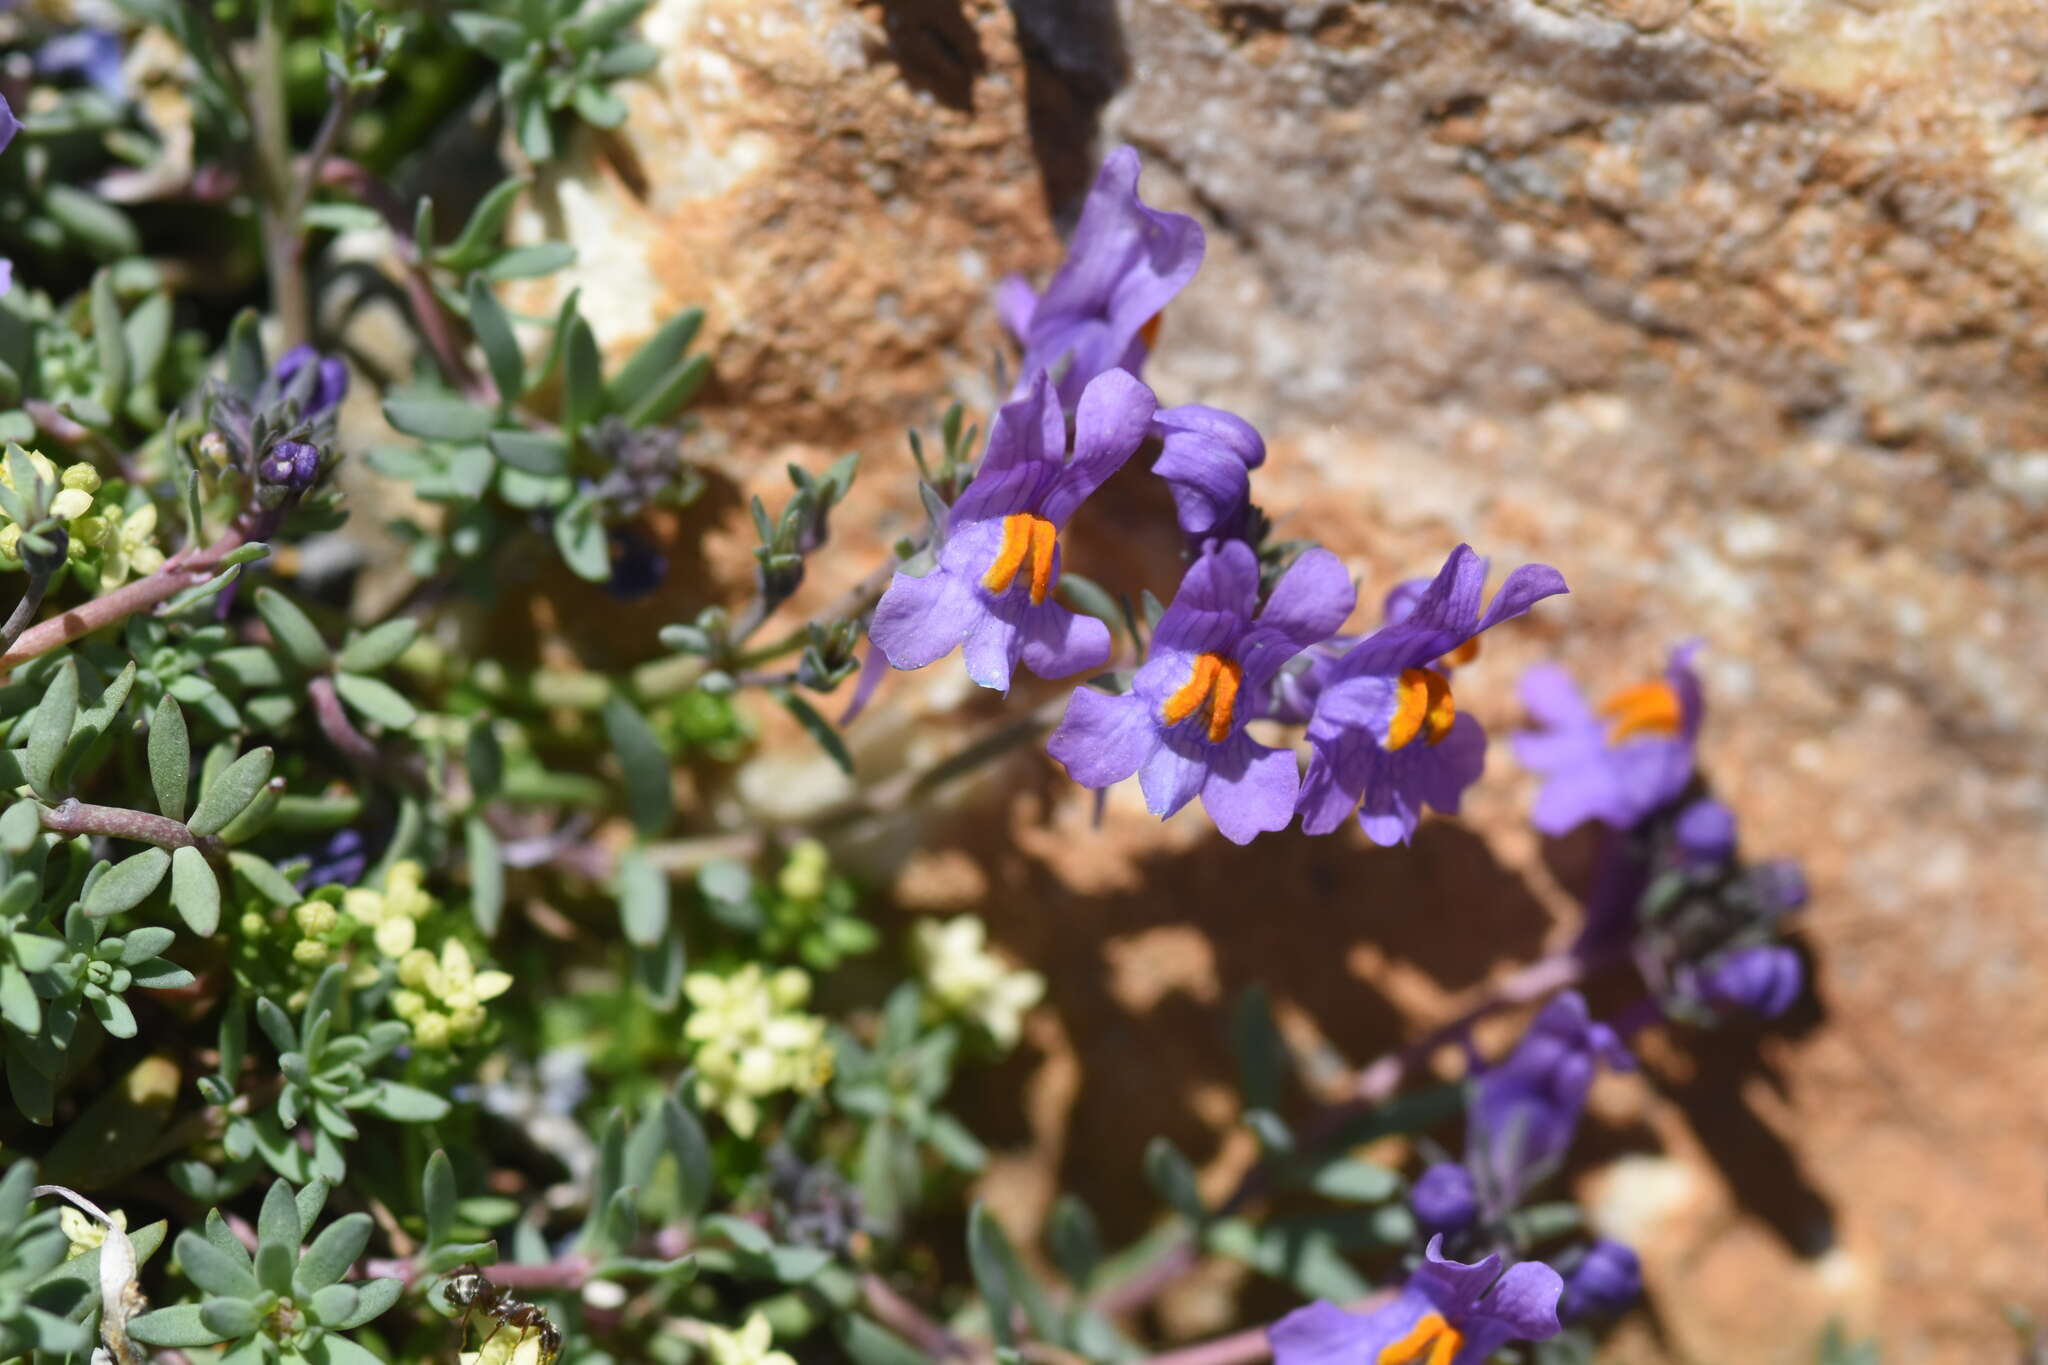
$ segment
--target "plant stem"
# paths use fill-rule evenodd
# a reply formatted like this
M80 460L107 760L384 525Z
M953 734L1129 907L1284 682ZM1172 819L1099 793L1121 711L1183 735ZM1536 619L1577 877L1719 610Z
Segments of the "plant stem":
M29 586L0 629L0 652L4 652L27 628L42 604L48 586L49 574L31 574Z
M69 797L55 806L42 809L42 823L46 829L68 836L81 834L98 835L154 845L166 849L196 847L211 860L218 861L226 856L226 846L217 836L195 836L184 823L164 816L124 808L93 805Z
M22 632L0 657L0 676L32 659L155 606L207 577L221 559L243 544L247 534L239 522L218 541L202 550L176 555L154 573L37 624Z

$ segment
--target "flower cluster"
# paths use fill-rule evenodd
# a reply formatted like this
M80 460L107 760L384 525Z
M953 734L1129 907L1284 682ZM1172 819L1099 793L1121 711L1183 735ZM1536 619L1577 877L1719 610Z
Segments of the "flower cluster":
M393 1013L410 1026L415 1043L422 1048L439 1049L475 1041L488 1019L483 1005L509 990L514 981L508 973L496 970L477 970L466 946L458 938L444 940L439 956L419 947L407 951L398 962L397 977L401 987L390 996Z
M918 966L934 1004L943 1012L978 1024L1002 1050L1010 1050L1020 1038L1022 1015L1040 1001L1047 985L1040 973L1014 968L986 947L987 931L981 918L964 914L949 921L924 920L914 926L912 944Z
M1004 283L998 303L1025 350L1014 397L997 412L977 474L935 529L937 551L926 573L897 572L869 627L876 649L897 669L918 669L961 647L969 676L982 686L1007 692L1018 663L1049 680L1101 669L1111 662L1110 625L1061 604L1062 532L1086 500L1141 449L1157 452L1151 469L1168 483L1191 560L1136 669L1110 678L1110 692L1078 689L1047 748L1077 782L1097 790L1137 776L1149 810L1167 817L1198 797L1221 833L1238 844L1288 826L1299 813L1306 833L1330 833L1353 814L1375 843L1406 843L1427 807L1452 814L1483 768L1487 736L1477 720L1458 711L1449 679L1486 631L1567 590L1559 573L1542 564L1518 567L1486 604L1487 561L1460 545L1433 579L1396 588L1381 626L1353 640L1339 637L1357 598L1343 565L1323 548L1303 549L1267 587L1284 549L1264 544L1264 521L1251 505L1249 472L1265 461L1265 443L1242 417L1198 404L1166 409L1138 378L1162 311L1199 268L1204 238L1192 218L1147 207L1137 196L1138 157L1126 147L1109 156L1085 204L1067 261L1040 295L1017 279ZM1293 750L1254 741L1246 726L1259 718L1304 723L1311 754L1305 776Z
M834 1062L824 1020L800 1009L810 996L811 978L799 968L785 968L770 975L751 962L726 977L705 971L688 975L682 989L692 1008L683 1028L697 1070L696 1095L701 1106L718 1111L735 1133L745 1138L754 1134L762 1115L760 1100L778 1093L813 1094L829 1080Z

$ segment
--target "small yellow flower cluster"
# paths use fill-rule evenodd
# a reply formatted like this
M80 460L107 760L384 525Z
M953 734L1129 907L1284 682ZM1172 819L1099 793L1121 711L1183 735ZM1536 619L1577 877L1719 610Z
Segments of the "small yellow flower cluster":
M817 839L804 839L792 846L777 881L778 890L786 898L799 901L815 901L823 897L827 889L830 866L829 854L825 846Z
M104 1244L107 1234L106 1226L78 1209L66 1206L59 1211L59 1226L68 1241L66 1260L74 1259L98 1248ZM113 1225L125 1232L127 1228L127 1217L122 1210L116 1209L108 1213Z
M95 498L101 487L100 475L88 464L78 463L59 470L47 456L32 450L25 454L40 478L58 486L49 508L52 516L65 523L70 539L69 555L75 558L94 548L100 551L100 583L103 588L118 586L132 576L146 576L162 566L165 557L154 541L158 512L150 502L131 513L111 501L94 508ZM0 528L0 555L17 558L22 527L10 521ZM0 459L0 483L14 489L12 473Z
M943 922L924 920L914 927L913 950L930 995L943 1011L980 1023L998 1045L1008 1050L1020 1037L1022 1015L1044 996L1046 982L1037 972L1010 968L1003 959L987 949L985 923L971 914Z
M397 969L401 988L390 997L393 1011L411 1027L415 1043L424 1048L443 1048L473 1041L487 1021L483 1003L505 993L514 982L508 973L498 970L477 971L463 942L451 937L442 944L439 958L426 949L414 948L403 955Z
M785 968L768 977L758 964L749 963L727 978L711 973L692 973L682 987L693 1008L685 1026L685 1037L693 1044L698 1102L719 1111L736 1134L750 1138L759 1124L760 1098L780 1092L816 1093L830 1077L834 1055L825 1037L825 1020L799 1010L810 994L810 978L798 968Z
M383 891L357 887L344 893L342 909L351 919L371 929L373 940L381 956L399 959L414 949L417 939L417 923L435 907L435 901L423 888L425 870L417 860L407 859L395 863L388 872Z
M705 1342L712 1365L796 1365L790 1354L771 1349L773 1344L772 1330L765 1316L755 1311L737 1332L710 1325L705 1325Z
M301 904L292 911L292 920L303 937L292 946L294 960L305 967L322 967L331 957L333 951L326 937L341 923L341 913L334 905L322 900L313 900Z
M459 1352L459 1365L552 1365L551 1359L544 1355L542 1330L537 1327L520 1330L506 1330L501 1327L492 1327L492 1333L479 1350Z

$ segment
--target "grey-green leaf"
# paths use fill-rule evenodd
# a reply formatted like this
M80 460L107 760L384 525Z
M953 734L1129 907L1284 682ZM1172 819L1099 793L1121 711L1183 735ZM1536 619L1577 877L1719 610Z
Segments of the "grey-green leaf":
M358 673L374 673L394 663L417 638L419 628L417 620L409 617L397 617L382 623L348 643L338 655L339 668Z
M323 1229L301 1256L294 1277L294 1289L301 1296L339 1282L367 1246L374 1224L369 1214L357 1212L347 1215Z
M79 687L76 659L66 658L56 671L38 706L28 733L24 772L39 794L50 797L53 776L71 735L76 716Z
M417 721L418 713L412 703L388 684L379 679L356 673L337 673L333 680L336 691L349 707L368 719L395 730L405 730Z
M691 308L672 319L641 345L609 384L609 393L614 411L630 411L646 397L659 379L679 363L701 327L705 315L701 308Z
M179 1304L149 1312L129 1321L129 1333L135 1340L150 1345L168 1348L208 1346L222 1340L222 1336L206 1324L202 1317L202 1304Z
M625 772L628 810L642 835L653 839L665 831L673 815L673 791L668 761L653 730L638 710L622 697L615 695L607 699L604 710L604 724L612 746Z
M499 840L481 815L472 814L463 822L466 858L470 876L472 915L479 929L487 938L494 935L501 919L505 898L505 868Z
M568 471L570 452L566 439L549 433L505 429L492 431L487 441L493 453L507 465L522 472L543 478L558 476Z
M170 865L170 854L161 848L149 848L109 867L95 882L84 898L85 912L96 919L130 910L151 894L162 881Z
M250 804L268 783L274 763L274 752L266 745L239 757L208 785L187 825L193 834L202 837L217 833Z
M617 885L623 932L630 943L650 948L658 943L670 925L669 885L665 874L640 849L628 849L619 860Z
M468 442L483 439L492 426L493 415L489 407L455 396L430 395L387 398L382 407L388 422L399 431L426 440Z
M523 360L518 342L505 311L481 276L472 276L468 287L467 300L471 325L484 354L498 392L501 405L508 405L518 400L524 389Z
M197 848L183 846L171 854L171 898L174 907L189 929L196 935L207 937L218 931L221 903L218 880L211 866Z
M200 1321L222 1340L236 1340L254 1334L259 1328L260 1318L252 1303L243 1298L209 1298L200 1307Z

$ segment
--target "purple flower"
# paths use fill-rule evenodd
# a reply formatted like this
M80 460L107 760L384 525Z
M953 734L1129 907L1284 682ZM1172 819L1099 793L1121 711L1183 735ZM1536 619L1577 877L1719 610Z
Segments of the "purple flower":
M285 352L274 368L273 377L280 390L290 390L295 379L309 367L314 367L314 377L302 398L302 417L311 422L335 409L346 394L349 378L345 363L337 356L322 356L309 345L300 344Z
M1439 1162L1429 1167L1415 1182L1410 1192L1409 1204L1420 1226L1432 1235L1462 1232L1473 1224L1478 1215L1477 1192L1470 1174L1463 1165L1455 1162Z
M51 76L78 75L111 100L121 100L127 89L122 75L123 49L120 36L111 30L95 26L84 26L46 41L34 56L38 72Z
M1263 698L1280 667L1300 651L1326 638L1343 622L1355 604L1355 593L1340 560L1320 547L1302 553L1275 587L1263 611L1258 611L1260 574L1256 555L1244 541L1213 542L1188 570L1174 599L1157 624L1146 662L1137 670L1130 693L1114 696L1078 688L1047 750L1082 785L1100 789L1138 774L1150 811L1169 817L1197 795L1224 837L1242 845L1261 832L1282 829L1291 821L1300 781L1293 750L1269 748L1250 739L1244 724L1263 710Z
M1488 562L1461 544L1426 588L1408 601L1397 588L1388 605L1401 612L1326 667L1306 733L1314 749L1299 797L1304 829L1311 834L1333 831L1355 809L1368 838L1385 846L1410 840L1425 805L1455 815L1464 791L1483 771L1486 737L1477 720L1457 712L1447 673L1470 657L1469 648L1486 629L1524 614L1540 599L1568 591L1558 571L1537 563L1516 568L1483 612L1480 607Z
M1025 347L1018 388L1021 393L1039 373L1057 370L1058 394L1063 407L1074 408L1090 381L1113 368L1139 375L1149 347L1148 328L1197 271L1204 251L1203 231L1192 216L1149 209L1136 196L1140 165L1135 149L1121 146L1108 155L1085 202L1065 260L1042 294L1034 297L1028 285L1013 276L998 288L999 314Z
M1618 1069L1632 1068L1633 1060L1611 1028L1592 1019L1582 995L1569 990L1552 999L1535 1018L1519 1044L1503 1063L1480 1076L1468 1113L1468 1166L1480 1176L1495 1214L1516 1207L1523 1192L1555 1167L1572 1143L1599 1061Z
M4 152L11 143L22 126L4 97L0 95L0 152Z
M1538 666L1525 674L1520 688L1524 705L1542 729L1515 735L1512 746L1519 762L1545 778L1531 821L1543 833L1559 836L1588 820L1600 820L1617 829L1630 829L1681 793L1694 775L1695 740L1703 714L1702 690L1690 663L1699 646L1694 641L1674 649L1663 678L1622 689L1593 709L1564 670L1554 665Z
M1507 1342L1546 1340L1560 1331L1557 1307L1564 1284L1555 1270L1539 1261L1521 1261L1503 1271L1497 1253L1471 1265L1444 1259L1439 1236L1431 1240L1421 1264L1395 1299L1370 1313L1355 1314L1321 1301L1287 1315L1268 1330L1276 1365L1480 1365Z
M645 533L634 527L620 527L607 532L611 571L604 585L607 592L620 601L638 600L654 592L666 577L668 559Z
M1162 451L1151 468L1168 483L1181 529L1192 537L1241 535L1249 500L1249 471L1263 464L1266 454L1264 441L1248 422L1226 411L1197 403L1157 411L1153 420L1153 434L1162 440Z
M312 855L312 861L297 883L299 890L303 892L331 883L353 885L361 879L368 865L369 851L361 833L352 827L335 831Z
M320 468L321 454L317 447L300 441L280 441L272 447L259 466L259 475L267 482L285 487L295 493L301 493L310 488L316 479Z
M1078 406L1072 460L1066 459L1065 420L1050 379L1041 371L1022 396L998 410L980 470L951 510L936 568L921 578L898 572L873 614L870 636L896 669L918 669L963 645L967 672L980 685L1007 692L1018 659L1040 677L1059 678L1108 662L1109 629L1097 619L1078 615L1051 600L1060 565L1058 533L1082 502L1138 449L1156 405L1150 390L1122 370L1112 370L1089 383Z
M1591 1317L1614 1317L1630 1309L1642 1295L1642 1278L1639 1258L1632 1248L1617 1241L1602 1239L1591 1244L1566 1278L1561 1308L1561 1317L1568 1322Z
M1797 862L1783 859L1774 859L1758 863L1747 869L1741 880L1745 898L1765 916L1776 917L1793 913L1803 908L1810 900L1810 888L1802 868Z
M1745 1011L1764 1019L1778 1018L1796 1002L1805 987L1805 972L1797 951L1783 944L1761 944L1737 948L1686 974L1688 991L1712 1007L1725 1011Z
M1690 803L1680 811L1673 825L1674 839L1684 860L1696 866L1717 867L1726 863L1733 857L1737 843L1737 823L1733 812L1725 805L1708 797Z

